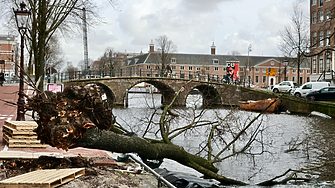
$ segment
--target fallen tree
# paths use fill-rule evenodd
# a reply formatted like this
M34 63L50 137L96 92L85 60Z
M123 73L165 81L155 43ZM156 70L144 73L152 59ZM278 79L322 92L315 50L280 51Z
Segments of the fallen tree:
M33 97L28 99L27 109L38 113L38 117L34 117L39 126L36 131L39 139L44 143L66 150L70 148L81 147L107 150L114 152L125 153L136 152L141 158L148 159L157 159L168 158L190 167L203 174L207 178L217 179L222 185L247 185L244 182L225 177L225 176L218 174L219 169L214 165L233 156L241 154L251 154L249 148L255 142L262 144L262 140L258 138L262 133L262 123L261 119L262 113L246 122L239 127L234 127L229 123L225 123L227 119L231 120L233 111L222 118L216 120L208 121L201 120L205 110L201 110L197 115L195 115L190 123L184 126L173 126L171 120L178 116L171 111L171 104L163 107L161 111L159 121L154 124L151 117L142 137L123 135L129 131L116 122L111 110L107 102L101 99L101 92L99 87L83 86L74 86L65 88L63 92L55 94L51 92L46 92L37 94ZM173 144L171 140L182 134L202 127L207 127L206 131L207 139L202 147L201 152L194 154L187 152L183 147ZM153 139L145 135L153 126L160 132L160 139ZM259 184L260 185L273 185L286 182L296 177L290 176L284 181L276 181L277 177ZM261 155L264 151L263 149L256 154ZM243 140L243 144L237 144L239 140Z

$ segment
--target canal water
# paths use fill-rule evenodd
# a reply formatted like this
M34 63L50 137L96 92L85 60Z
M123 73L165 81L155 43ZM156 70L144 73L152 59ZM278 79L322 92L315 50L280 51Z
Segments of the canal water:
M290 169L295 170L312 167L326 162L335 160L335 120L313 117L303 114L292 114L288 112L279 114L266 114L254 124L253 131L258 124L260 133L250 150L245 151L248 155L239 155L226 159L216 165L220 169L219 173L227 177L242 181L253 185L280 175ZM117 107L112 110L118 122L126 128L137 133L141 137L153 113L159 113L161 94L129 94L128 108L122 107ZM331 187L335 186L335 165L329 165L320 169L310 171L298 177L307 178L313 177L319 180L309 183L302 183L292 182L288 185L275 187ZM184 126L191 121L194 113L199 114L203 109L201 108L202 102L201 95L188 95L186 108L177 108L172 110L182 115L180 117L172 120L174 128ZM203 145L208 131L204 128L200 129L180 135L173 140L174 143L184 147L188 151L196 154L199 150L199 145ZM225 128L234 129L238 129L259 114L254 112L236 110L233 114L233 118L228 118L224 124ZM231 108L206 109L202 115L202 119L214 121L217 116L224 117L231 112ZM171 160L165 159L160 168L167 168L168 170L188 172L200 176L201 174L189 168L179 164ZM236 148L242 147L247 142L250 137L251 132L247 131L236 144ZM160 134L156 134L154 125L151 126L147 135L153 138L159 138ZM230 131L222 129L222 135ZM229 154L234 149L233 146L228 151ZM157 122L159 117L154 117L153 120ZM221 142L217 142L219 148Z

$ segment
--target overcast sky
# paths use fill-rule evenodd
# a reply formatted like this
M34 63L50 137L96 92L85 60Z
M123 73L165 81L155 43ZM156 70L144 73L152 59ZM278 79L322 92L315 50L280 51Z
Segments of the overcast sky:
M184 0L119 0L115 10L106 0L96 0L105 23L95 27L88 29L88 54L90 59L97 60L103 53L108 46L119 52L137 53L141 52L146 53L149 49L149 43L160 35L165 35L175 43L178 53L190 53L209 54L213 40L217 48L215 53L225 55L234 50L238 51L243 55L247 55L248 44L252 44L252 51L250 55L276 56L281 55L277 46L279 38L278 31L284 26L290 23L289 16L292 11L292 4L295 0ZM82 37L78 35L77 38L72 38L62 39L64 55L67 61L71 61L75 65L84 58ZM307 14L309 10L309 0L304 0L304 9Z

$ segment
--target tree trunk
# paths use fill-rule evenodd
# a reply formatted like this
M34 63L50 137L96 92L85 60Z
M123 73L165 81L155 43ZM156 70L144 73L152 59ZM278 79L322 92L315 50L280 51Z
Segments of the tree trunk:
M141 157L149 159L153 159L166 158L179 162L179 163L192 168L198 171L203 174L207 177L213 178L219 181L224 185L245 185L245 183L235 180L227 178L223 176L217 174L218 169L211 164L207 160L196 155L191 154L187 152L181 147L173 144L159 143L150 143L143 139L138 137L133 137L117 134L113 132L109 131L99 130L96 128L91 128L86 131L84 138L80 140L78 146L95 149L100 149L115 152L124 153L128 153L135 152Z

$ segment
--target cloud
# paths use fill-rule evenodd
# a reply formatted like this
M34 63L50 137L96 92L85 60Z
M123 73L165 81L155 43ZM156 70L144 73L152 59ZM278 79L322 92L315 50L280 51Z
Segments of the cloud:
M182 0L182 1L181 5L186 7L185 8L199 13L200 12L210 12L219 10L219 6L224 2L235 1L233 0L205 0L207 1L201 0Z
M104 50L108 47L115 49L115 51L140 52L148 52L150 41L155 39L157 36L165 34L177 45L178 52L183 53L192 53L209 54L213 40L217 48L217 54L226 54L234 50L238 50L242 54L247 54L247 48L250 43L253 47L252 55L272 55L277 53L278 34L278 30L289 23L288 16L291 11L292 4L292 0L273 1L263 0L195 0L129 0L127 1L119 1L117 10L113 9L104 1L102 1L103 8L101 9L104 17L107 24L102 25L95 28L89 34L89 57L95 60L103 54ZM67 55L75 58L75 51L79 60L83 59L82 44L82 38L80 37L72 44L67 44L77 49L71 50L68 47L64 52L72 52ZM306 1L306 9L308 10L308 2Z

